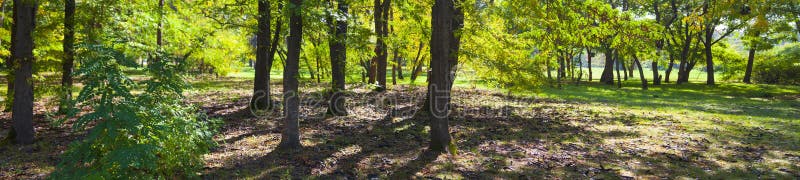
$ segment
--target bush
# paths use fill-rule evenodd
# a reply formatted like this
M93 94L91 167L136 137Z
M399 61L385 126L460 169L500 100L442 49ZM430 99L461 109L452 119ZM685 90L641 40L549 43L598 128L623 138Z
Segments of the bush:
M64 154L61 162L51 177L71 179L124 179L128 178L159 179L180 179L198 176L197 172L203 167L202 155L208 152L211 147L215 145L211 139L219 122L207 119L204 114L197 113L198 109L182 102L181 90L184 85L175 66L168 66L165 59L162 63L151 65L152 78L145 82L146 91L140 94L132 94L130 90L139 86L122 73L121 66L136 65L117 51L100 46L85 47L87 53L79 57L90 57L82 59L84 64L76 73L82 77L85 85L76 100L76 105L90 107L93 111L78 118L74 125L74 130L82 130L93 124L91 129L84 138L72 143Z
M762 61L758 62L754 67L754 80L759 83L772 84L777 84L800 85L800 43L794 43L775 50Z

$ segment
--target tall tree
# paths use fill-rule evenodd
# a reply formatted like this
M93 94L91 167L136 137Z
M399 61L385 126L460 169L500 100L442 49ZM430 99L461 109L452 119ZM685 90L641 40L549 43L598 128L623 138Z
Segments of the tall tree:
M283 78L284 98L284 116L285 120L279 147L287 149L298 149L301 147L299 133L299 102L298 79L299 61L301 49L302 33L302 0L289 0L289 24L290 32L287 43L287 58L285 62Z
M461 11L456 9L456 6L452 0L436 0L432 8L432 17L431 52L431 71L429 76L430 80L428 87L428 91L429 110L431 116L430 133L431 141L428 149L435 152L444 152L452 149L451 137L449 133L448 115L453 74L452 73L452 63L458 54L458 46L453 42L460 42L458 35L455 34L456 26L459 26L458 17L461 16Z
M388 16L390 9L391 5L391 0L374 0L374 17L375 31L377 38L375 49L375 71L374 75L378 83L377 91L384 91L386 88L386 80L387 70L386 72L387 64L388 54L386 42L385 42L388 35Z
M252 109L258 110L271 109L269 70L271 66L270 43L270 36L271 32L270 25L271 14L270 9L270 2L267 0L258 0L258 29L256 37L256 58L255 67L254 88L250 105Z
M33 52L34 46L33 36L32 36L35 26L35 16L37 12L38 2L35 0L14 0L13 15L14 22L12 30L13 32L11 46L12 57L11 60L14 61L15 74L14 83L14 95L12 111L14 142L21 144L30 144L34 142L33 113L33 100L34 96L32 75L34 56Z
M63 89L62 92L63 93L61 101L59 108L59 112L64 113L71 103L72 95L72 88L73 80L72 75L74 63L74 56L75 52L74 48L75 32L74 22L75 16L75 0L65 0L64 19L64 36L62 45L63 47L64 55L62 65L62 75L61 84Z
M347 98L344 96L345 86L346 50L347 29L348 25L347 21L348 15L348 5L346 0L337 0L338 11L334 18L332 14L328 14L329 31L330 37L329 41L330 59L331 60L332 86L333 91L330 99L328 113L333 115L344 116L348 114L345 104Z

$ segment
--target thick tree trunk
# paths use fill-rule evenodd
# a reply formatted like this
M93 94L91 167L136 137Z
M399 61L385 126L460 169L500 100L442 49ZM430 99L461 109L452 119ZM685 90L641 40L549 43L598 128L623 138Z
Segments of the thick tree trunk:
M693 35L687 35L685 38L683 47L679 57L680 58L680 62L678 74L677 84L681 84L687 82L688 82L687 63L689 62L687 62L689 58L689 52L691 48L692 36Z
M290 0L291 5L289 9L290 23L289 22L290 32L287 44L287 58L285 64L283 81L284 95L284 115L285 120L279 147L286 149L292 149L299 150L301 146L300 142L299 125L298 119L299 117L299 102L298 79L299 61L301 49L302 31L302 0Z
M639 75L640 73L640 78L642 82L642 88L643 90L647 90L648 89L647 84L647 80L644 76L644 72L641 66L641 64L637 56L634 54L633 56L634 60L634 64L638 67Z
M743 81L745 83L752 83L751 80L751 76L754 63L754 59L755 53L756 51L754 47L751 47L748 54L748 59L745 73Z
M269 71L271 63L267 62L271 60L270 53L270 34L271 36L270 21L271 17L270 12L270 2L267 0L258 0L258 11L259 15L258 20L258 27L256 49L256 55L254 84L254 88L251 100L250 108L254 110L263 110L271 108L271 103L269 81Z
M73 80L72 76L74 60L74 53L75 55L74 47L75 31L74 24L75 4L75 0L65 0L64 35L62 46L63 47L64 55L62 65L62 79L61 77L62 93L63 93L59 107L59 113L65 113L68 108L70 108L72 99L72 90Z
M14 96L12 110L12 117L14 136L14 142L20 144L30 144L34 143L33 112L34 91L32 75L34 56L33 52L34 46L33 36L32 35L35 28L35 15L37 11L37 1L27 0L14 0L13 14L14 18L14 24L12 29L14 36L11 46L12 55L11 60L15 62L13 67L15 67L14 90Z
M346 100L345 91L345 79L346 57L346 43L348 23L344 19L338 18L333 25L333 18L329 15L329 31L332 35L329 44L331 64L332 80L332 93L329 104L328 113L337 116L346 116L348 113L345 104ZM348 13L348 5L345 0L337 0L339 16L346 16Z
M453 59L452 48L453 28L454 22L455 6L453 0L436 0L432 9L432 24L431 47L431 69L430 80L428 88L430 107L429 111L431 116L430 131L430 135L431 139L429 149L434 152L444 152L449 150L451 145L451 137L449 133L448 114L449 110L451 79L451 60Z
M706 28L705 39L705 44L704 42L705 47L704 51L706 62L707 80L706 84L709 85L715 85L715 75L713 58L712 53L713 30L713 26Z
M600 81L603 83L610 85L613 85L614 81L613 77L614 63L614 52L612 49L608 48L605 54L605 62L604 69L602 73Z

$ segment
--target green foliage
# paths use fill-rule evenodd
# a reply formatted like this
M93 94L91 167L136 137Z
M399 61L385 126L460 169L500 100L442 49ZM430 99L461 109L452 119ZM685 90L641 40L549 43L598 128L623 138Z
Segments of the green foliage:
M800 43L793 43L773 51L762 61L759 61L754 67L754 80L759 83L776 84L783 84L800 85Z
M712 52L713 58L719 62L719 68L716 69L721 72L723 80L729 80L740 79L744 74L746 67L747 60L745 56L737 52L729 46L723 43L721 43L712 47Z
M208 152L209 148L215 145L211 139L218 124L216 120L209 119L196 108L184 104L180 92L185 86L180 75L180 67L168 60L176 59L165 55L162 62L151 65L151 79L144 82L146 88L146 92L134 94L130 91L140 85L128 78L122 71L122 67L137 65L121 52L101 45L81 45L80 57L84 64L77 72L83 80L85 85L76 101L79 107L92 109L92 111L79 117L73 125L74 130L91 129L84 138L74 142L64 154L62 161L51 177L74 179L116 179L133 177L146 179L163 178L177 178L196 177L198 172L203 165L202 155Z

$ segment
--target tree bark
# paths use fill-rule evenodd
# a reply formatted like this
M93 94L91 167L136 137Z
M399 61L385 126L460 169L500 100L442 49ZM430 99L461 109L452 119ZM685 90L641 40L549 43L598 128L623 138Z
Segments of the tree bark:
M346 20L338 17L333 25L333 19L329 14L329 31L332 35L329 44L331 64L332 80L332 93L329 104L328 113L337 116L346 116L348 113L345 104L346 100L345 89L346 47L347 29L348 25ZM339 16L348 16L348 5L345 0L337 0Z
M633 56L634 60L634 64L638 67L639 75L640 73L640 78L642 82L642 88L643 90L647 90L648 89L647 84L647 80L644 76L644 72L641 66L641 63L636 55L634 54Z
M670 62L669 61L668 66L665 72L664 82L667 83L669 83L670 79L670 76L673 69L674 63L674 55L672 55L671 53L669 54Z
M621 59L620 60L618 52L617 52L614 53L614 57L616 64L616 70L617 78L618 88L622 88L622 81L620 71L620 66L622 66ZM613 76L612 77L613 79Z
M705 39L704 44L705 46L704 51L706 62L707 80L706 84L709 85L715 85L715 75L713 58L712 53L714 25L706 28Z
M455 37L453 29L456 10L452 0L436 0L432 8L432 19L431 52L432 57L431 62L431 68L432 68L428 90L430 105L429 111L431 116L430 133L431 140L429 146L429 150L436 152L444 152L450 150L451 144L451 137L449 133L448 115L449 111L450 93L452 79L451 70L451 62L456 54L450 51L459 49L452 47L453 38Z
M15 72L14 85L14 96L12 110L12 114L13 130L15 134L14 142L20 144L31 144L34 142L33 113L34 87L32 75L34 56L33 52L34 46L33 36L32 35L35 28L35 15L37 11L38 2L34 0L14 0L13 14L14 18L14 24L12 28L14 38L11 43L12 61L14 61Z
M298 120L299 116L299 102L298 79L299 61L301 49L302 31L302 0L289 0L291 5L289 9L290 23L290 33L287 44L287 58L285 64L283 81L284 95L284 115L285 120L279 147L286 149L292 149L299 150L301 146L299 134L299 124Z
M614 57L614 50L610 48L607 48L605 55L605 62L604 69L602 73L600 81L603 83L610 85L613 85L614 81L613 76L614 62L615 64Z
M74 63L74 53L75 55L74 47L75 31L74 24L75 4L75 0L65 0L64 35L62 46L63 47L64 55L62 65L62 75L61 84L63 89L61 93L63 93L59 108L59 113L65 113L68 108L70 108L72 99L72 90L73 80L72 75Z
M253 95L252 93L250 108L256 110L263 110L271 108L271 103L269 81L270 81L269 76L271 63L269 62L272 57L270 55L270 37L271 33L270 24L271 15L270 10L270 2L267 0L258 0L258 11L259 15L258 22L258 27L256 49L256 55L254 85Z
M750 49L748 53L748 60L744 77L743 82L748 84L752 83L751 80L751 76L754 63L754 59L755 53L756 51L754 47L750 47Z
M386 89L386 79L387 63L388 53L387 53L385 40L387 33L388 8L390 7L390 0L374 0L374 11L375 30L377 37L377 41L375 50L376 58L376 68L375 75L378 82L378 88L375 90L381 92Z

